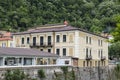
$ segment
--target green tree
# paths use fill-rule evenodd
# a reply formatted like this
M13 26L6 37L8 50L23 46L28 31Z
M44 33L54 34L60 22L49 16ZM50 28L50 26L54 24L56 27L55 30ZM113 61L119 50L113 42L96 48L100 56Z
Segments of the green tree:
M68 66L65 66L61 67L61 69L64 75L65 80L67 80L68 68Z
M45 72L41 69L39 70L38 71L38 76L41 80L45 78L46 76L45 77Z
M7 70L4 76L5 76L5 80L24 80L26 76L23 71L21 71L17 69L15 70Z
M114 42L120 41L120 14L117 15L116 16L115 14L114 19L116 23L116 27L117 26L112 33L112 34L114 37Z
M109 56L114 57L119 59L120 55L120 41L118 42L112 43L109 47Z

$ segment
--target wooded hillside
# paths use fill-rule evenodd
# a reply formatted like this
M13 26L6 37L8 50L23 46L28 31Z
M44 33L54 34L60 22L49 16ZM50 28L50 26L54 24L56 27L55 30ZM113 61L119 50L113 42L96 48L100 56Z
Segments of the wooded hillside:
M28 28L38 25L50 24L63 23L65 19L66 20L69 21L70 24L74 26L82 28L96 33L99 33L103 31L110 32L111 28L117 27L116 26L116 20L114 20L114 17L118 16L120 12L120 0L4 0L0 0L0 30L18 31L18 30L22 31L27 29Z

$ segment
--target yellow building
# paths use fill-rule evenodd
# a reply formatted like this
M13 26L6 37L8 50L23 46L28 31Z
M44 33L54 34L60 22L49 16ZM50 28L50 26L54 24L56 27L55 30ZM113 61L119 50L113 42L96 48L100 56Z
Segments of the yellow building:
M23 32L15 33L13 37L14 41L15 41L15 45L16 47L27 48L36 48L40 50L40 51L44 51L54 53L61 56L69 56L74 57L70 59L76 59L71 62L76 64L80 67L95 66L107 66L108 64L108 45L107 38L105 38L99 35L94 34L90 32L77 28L71 26L63 25L53 25L51 26L47 26L39 27L35 29L33 29ZM68 63L67 61L66 63Z
M5 33L0 33L0 47L13 47L13 41L12 36L10 32L3 32Z

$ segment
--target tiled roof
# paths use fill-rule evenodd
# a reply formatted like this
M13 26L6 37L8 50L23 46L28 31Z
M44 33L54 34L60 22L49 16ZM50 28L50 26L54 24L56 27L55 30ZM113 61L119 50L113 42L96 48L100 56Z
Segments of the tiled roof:
M3 36L10 37L11 35L11 33L10 32L6 32Z
M0 41L10 40L14 40L11 38L0 38Z
M77 28L78 27L66 26L67 25L60 27L51 27L47 28L49 27L45 28L46 27L43 28L35 29L28 31L15 33L12 35L19 35L24 34L37 33L50 32L55 32L68 31L77 30L85 32L91 34L101 37L105 38L107 38L100 35L98 35L96 34L83 29Z
M33 56L42 57L58 57L58 55L51 53L41 51L36 49L22 48L0 48L0 56L30 56L35 57Z
M40 33L47 32L51 32L56 31L54 32L65 31L75 30L79 29L71 26L64 26L62 27L54 27L50 28L52 27L46 28L34 29L30 31L21 32L17 33L14 33L14 35L24 34L35 33Z

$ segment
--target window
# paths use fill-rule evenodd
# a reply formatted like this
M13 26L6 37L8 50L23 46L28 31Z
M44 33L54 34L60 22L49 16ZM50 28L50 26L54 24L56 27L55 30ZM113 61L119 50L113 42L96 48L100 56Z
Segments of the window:
M69 64L69 61L67 60L66 59L65 64Z
M44 45L43 44L44 39L42 35L40 38L40 45Z
M98 40L98 44L100 47L100 40Z
M102 39L101 41L101 47L102 45Z
M24 44L24 38L22 38L22 42L20 43Z
M63 35L63 42L66 42L66 35Z
M88 36L86 36L86 42L88 45Z
M86 36L86 44L91 44L91 37Z
M10 43L10 47L13 47L13 45L14 44Z
M103 55L103 50L101 48L101 58Z
M51 45L51 36L48 36L48 45Z
M60 55L60 49L56 49L56 54L59 55Z
M85 67L85 61L83 61L83 67Z
M90 61L90 66L92 66L92 61Z
M86 48L86 57L88 57L88 48Z
M37 45L36 44L36 37L33 37L33 46Z
M89 37L89 44L91 44L91 37Z
M98 56L99 58L103 56L103 51L104 50L100 49L98 51Z
M103 41L99 39L98 41L98 45L101 46L102 46L103 42Z
M43 51L43 49L40 49L40 51Z
M100 59L100 50L98 50L98 56Z
M66 48L63 48L63 56L66 56Z
M90 55L91 57L91 52L92 50L90 48Z
M56 42L60 42L60 35L56 35Z
M29 44L29 37L27 37L27 44Z
M87 61L87 66L89 66L89 61Z
M51 49L48 49L48 52L51 53Z
M95 61L95 66L97 66L97 61Z
M6 43L2 43L2 47L6 47Z

